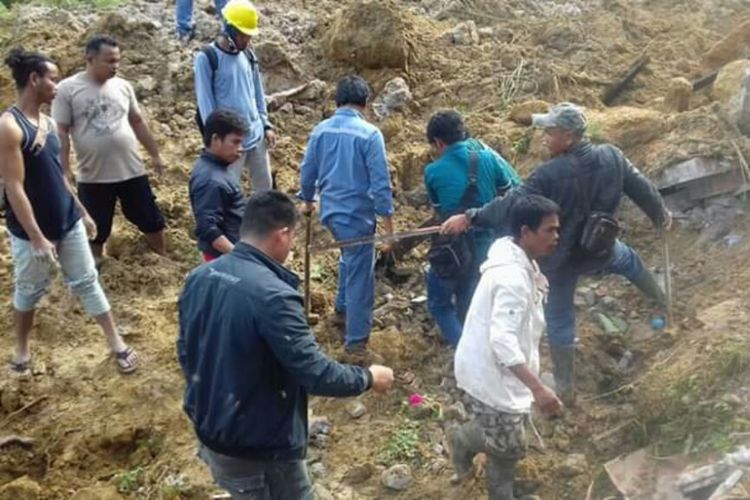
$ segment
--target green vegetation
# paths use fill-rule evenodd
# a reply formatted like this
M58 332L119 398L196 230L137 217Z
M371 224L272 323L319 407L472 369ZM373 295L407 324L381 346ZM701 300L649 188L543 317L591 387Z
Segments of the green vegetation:
M125 494L130 493L135 493L143 483L145 474L144 469L140 466L118 475L116 478L118 492Z
M414 460L420 457L418 445L420 439L419 434L419 427L416 422L405 420L401 425L390 437L386 447L381 454L381 460L387 464Z

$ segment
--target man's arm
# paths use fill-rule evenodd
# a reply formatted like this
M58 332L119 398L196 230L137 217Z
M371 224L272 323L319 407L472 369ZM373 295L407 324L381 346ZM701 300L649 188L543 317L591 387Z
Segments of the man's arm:
M129 84L128 89L130 101L130 105L128 113L128 119L136 137L146 150L151 158L153 166L159 176L163 175L164 169L164 165L161 159L158 146L146 122L143 117L138 105L134 91Z
M366 165L369 172L370 184L370 192L374 201L375 213L383 219L384 227L387 233L392 233L393 229L392 218L394 210L393 205L391 184L384 139L381 131L377 131L369 138L365 157Z
M490 330L490 343L493 354L499 364L506 367L525 385L530 389L536 402L545 413L554 414L561 408L561 403L551 390L545 386L533 372L529 369L527 360L521 349L515 332L523 331L526 326L527 312L532 305L529 295L532 290L527 290L519 281L524 278L520 275L514 276L505 276L502 282L497 284L493 294Z
M319 165L316 150L319 137L311 133L300 168L300 184L301 188L299 194L299 198L304 201L309 203L313 202L316 190L316 185L319 173Z
M223 201L220 187L212 182L202 182L191 185L191 199L193 203L193 209L196 222L196 237L202 241L210 242L213 248L222 253L228 253L234 248L234 244L230 242L223 233L220 226L223 220Z
M0 170L5 186L5 191L10 205L16 218L29 238L35 252L54 258L56 254L55 247L43 234L35 218L32 207L24 188L25 169L21 145L23 138L22 132L10 115L6 114L0 117Z
M60 159L64 174L66 178L74 178L70 162L71 145L70 142L70 126L58 122L57 125L58 135L60 139L61 146Z
M216 101L213 91L212 72L208 58L202 51L196 55L194 65L195 91L199 113L204 125L209 115L216 109Z
M61 150L60 159L63 170L66 177L73 179L74 177L70 163L70 155L71 151L70 140L70 130L73 124L73 115L72 104L70 99L66 82L62 82L58 87L57 94L52 102L51 111L51 116L56 122L58 134L61 144Z
M389 388L392 383L393 375L390 369L375 365L366 370L360 367L338 363L323 354L317 344L305 318L302 298L298 294L280 293L266 300L263 318L259 323L259 330L275 357L296 382L306 389L310 394L331 397L344 397L355 396L364 392L371 388L382 393Z
M266 99L263 80L259 64L256 59L255 65L253 64L252 72L255 94L255 99L257 110L263 124L264 129L272 128L268 115Z
M667 224L670 217L659 192L652 182L643 175L640 172L619 150L612 148L619 154L620 158L624 163L624 168L623 189L625 193L652 221L656 227L660 228Z

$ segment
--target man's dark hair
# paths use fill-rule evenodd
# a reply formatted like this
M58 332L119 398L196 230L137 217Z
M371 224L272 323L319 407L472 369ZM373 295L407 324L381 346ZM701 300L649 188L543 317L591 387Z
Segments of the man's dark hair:
M515 199L511 200L512 204L510 211L510 228L514 237L520 238L522 228L525 226L534 231L538 230L545 217L552 215L559 215L560 209L558 205L553 201L538 195L515 195Z
M442 110L433 114L428 123L427 130L427 139L430 144L435 144L436 140L439 139L446 144L450 145L468 138L468 133L462 117L456 110Z
M49 58L39 53L23 51L25 50L19 47L11 50L8 54L5 60L5 64L11 69L12 75L18 89L24 89L28 83L32 73L37 73L40 77L44 77L50 69L48 65L54 62Z
M338 81L336 90L335 101L337 107L348 105L353 105L362 107L366 106L371 94L370 88L367 82L362 78L356 75L352 75L343 78Z
M212 137L215 133L222 141L229 133L235 133L239 135L244 136L248 133L249 129L247 122L242 116L232 110L224 109L216 109L210 114L205 123L203 140L206 147L210 147Z
M272 232L285 227L293 228L297 222L298 214L295 204L286 194L273 190L269 190L253 194L248 200L246 204L240 230L241 237L249 237L264 238Z
M86 56L91 55L98 54L101 50L103 46L119 47L118 41L114 38L108 35L100 34L96 34L89 39L86 44L85 50Z

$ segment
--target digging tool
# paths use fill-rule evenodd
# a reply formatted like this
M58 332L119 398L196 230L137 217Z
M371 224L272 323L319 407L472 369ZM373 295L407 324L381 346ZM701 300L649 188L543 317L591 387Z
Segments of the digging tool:
M370 244L375 244L398 241L403 239L436 234L440 232L441 226L438 225L386 235L376 235L339 241L318 246L314 246L310 248L311 253L321 252L330 250Z
M662 235L663 245L663 251L665 270L665 292L667 304L667 327L670 328L673 324L673 312L672 308L673 304L671 271L671 263L667 231L663 231Z
M304 308L306 317L310 318L311 307L310 288L310 249L312 234L312 217L310 213L305 214L306 219L305 236L304 272Z

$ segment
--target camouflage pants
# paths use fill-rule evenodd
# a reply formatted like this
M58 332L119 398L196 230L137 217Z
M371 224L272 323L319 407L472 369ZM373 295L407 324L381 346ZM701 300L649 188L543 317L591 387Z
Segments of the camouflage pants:
M529 415L502 413L465 394L463 400L471 420L450 432L448 438L454 470L458 476L464 476L471 472L473 458L478 453L485 453L487 457L487 485L489 500L513 500L513 481L516 463L525 456L527 448L525 432L525 421Z

